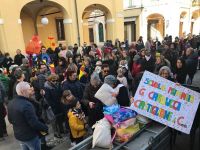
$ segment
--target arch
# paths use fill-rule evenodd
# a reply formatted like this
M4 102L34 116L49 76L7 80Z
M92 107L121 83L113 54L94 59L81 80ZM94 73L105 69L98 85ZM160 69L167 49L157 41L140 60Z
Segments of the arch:
M187 13L186 11L182 11L180 14L180 18L178 19L180 19L179 24L179 37L182 37L183 35L184 19L185 20Z
M83 20L85 17L89 17L89 14L93 11L98 9L99 10L100 10L105 13L105 15L107 19L112 18L112 14L108 7L105 6L101 4L90 4L92 5L88 5L88 6L84 8L82 15Z
M147 37L150 38L156 39L157 37L159 40L163 39L165 32L165 20L164 16L158 13L152 13L154 14L149 14L151 15L147 16L147 24L148 22L147 29Z
M200 17L200 9L198 9L192 12L192 19L196 19Z
M60 2L58 4L57 0L43 0L41 3L40 0L32 0L28 2L27 1L23 1L21 2L21 6L19 8L20 11L19 16L20 19L21 10L24 8L25 8L25 6L32 4L36 4L34 5L38 4L38 5L34 7L37 7L37 14L40 10L41 12L41 9L45 7L50 6L56 7L60 9L67 14L64 15L67 15L69 18L69 13L68 13L69 11L64 7L65 5L64 3Z
M147 16L148 21L149 20L154 19L164 19L164 16L158 13L154 13Z
M193 34L199 34L200 32L200 27L199 29L200 25L200 9L196 9L198 10L194 10L192 13L191 21L190 32Z
M88 6L84 7L82 15L83 25L83 31L84 35L83 40L87 42L91 42L93 41L98 44L105 41L105 39L112 39L111 36L111 34L105 30L112 30L112 25L109 23L108 23L112 18L112 14L108 7L101 4L92 4L90 5L86 5ZM101 30L99 30L99 24L101 24ZM93 20L94 24L92 26L91 23ZM89 37L94 37L94 39L92 38ZM106 36L103 35L105 34ZM94 35L91 35L92 34Z
M33 32L39 35L42 41L45 46L52 46L53 49L56 42L57 43L61 40L65 40L64 43L71 43L70 35L71 33L69 24L63 24L64 19L68 19L69 18L69 14L64 4L62 7L62 3L59 2L59 3L55 0L44 0L41 2L38 0L33 0L31 1L22 3L20 11L20 17L22 20L22 31L23 33L25 46L30 39L32 34L33 36ZM40 23L41 19L43 15L47 17L51 22L49 20L49 24L45 26ZM27 34L28 30L24 29L30 26L27 26L28 21L31 25L33 24L34 27L31 26L31 33ZM62 36L58 35L61 34L58 29L58 25L57 23L58 21L62 22L61 25L63 26L59 26L59 29L62 28L62 32ZM25 13L27 13L30 18L26 20L23 20L23 16L21 16ZM49 42L49 36L54 37L53 41ZM26 26L24 25L24 22L26 22ZM29 19L32 18L32 21ZM31 23L29 22L34 22L32 23ZM59 38L59 37L61 37L63 38ZM23 30L25 31L24 33Z
M180 18L185 18L187 14L187 12L186 11L182 11L180 15Z

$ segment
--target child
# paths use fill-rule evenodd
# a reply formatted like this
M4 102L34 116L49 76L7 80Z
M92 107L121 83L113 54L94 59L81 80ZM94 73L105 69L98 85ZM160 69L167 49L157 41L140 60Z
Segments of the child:
M81 106L79 102L72 94L69 90L65 91L64 90L65 99L65 103L69 109L68 114L67 112L68 120L69 124L70 132L71 145L73 146L79 143L83 140L83 138L86 133L86 129L87 123L86 125L85 115L81 108Z
M120 82L122 84L127 88L128 88L128 85L126 77L124 75L123 69L121 68L120 67L117 71L117 75L118 73L117 78Z

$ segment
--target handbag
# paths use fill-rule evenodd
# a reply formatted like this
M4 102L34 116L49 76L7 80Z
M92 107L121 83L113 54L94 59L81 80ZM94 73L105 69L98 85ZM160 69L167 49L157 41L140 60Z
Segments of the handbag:
M42 104L42 119L48 124L49 124L54 121L55 121L55 117L56 118L54 113L51 107L48 103L46 99L43 97Z

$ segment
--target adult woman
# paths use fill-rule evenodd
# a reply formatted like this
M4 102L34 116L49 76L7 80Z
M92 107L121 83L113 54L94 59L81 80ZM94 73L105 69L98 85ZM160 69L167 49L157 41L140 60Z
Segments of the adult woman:
M170 69L170 63L166 58L165 60L164 56L159 53L156 53L156 59L154 73L157 74L158 74L159 71L161 67L166 66L168 66Z
M116 98L119 105L122 106L130 106L129 96L128 93L128 89L122 84L121 84L119 80L118 80L115 85L116 86L115 90L116 90L118 94Z
M62 91L69 90L70 90L73 95L80 100L82 99L83 95L83 87L79 80L77 80L77 70L72 68L68 68L66 73L67 79L67 80L63 82L62 89Z
M176 62L176 65L174 71L173 70L175 81L176 81L181 84L185 84L187 73L185 62L186 61L182 58L178 58Z
M64 73L66 69L66 59L64 57L60 57L58 60L58 66L56 66L55 70L56 74L60 75L59 76L59 80L62 81L64 80Z
M194 49L190 47L190 49L189 47L186 51L186 56L185 61L186 63L187 73L189 77L187 83L188 84L190 84L191 85L195 74L197 69L198 61L198 54L194 52Z
M173 81L171 70L168 66L164 66L160 68L159 72L159 76L160 76L171 81Z
M44 87L45 93L45 97L48 103L51 107L56 117L55 123L54 121L52 124L52 125L54 132L54 136L60 138L62 138L61 137L60 133L63 132L63 125L62 127L63 120L63 116L61 106L61 96L62 94L60 86L58 83L58 81L59 77L57 75L53 74L51 75L50 75L45 83Z
M97 121L103 118L103 106L101 102L96 98L94 97L96 92L98 91L102 84L100 79L98 73L94 72L91 76L90 83L87 84L85 88L85 90L83 96L83 101L82 99L83 104L87 106L88 110L88 116L89 122L89 126L92 127L96 122Z

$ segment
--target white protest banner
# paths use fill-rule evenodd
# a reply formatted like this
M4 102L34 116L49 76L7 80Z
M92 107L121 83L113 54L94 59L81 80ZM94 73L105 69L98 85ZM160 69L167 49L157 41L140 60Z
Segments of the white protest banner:
M199 104L200 98L200 93L196 92L172 82L152 73L145 71L131 105L131 108L140 114L175 129L185 133L189 134L191 129L196 112Z

